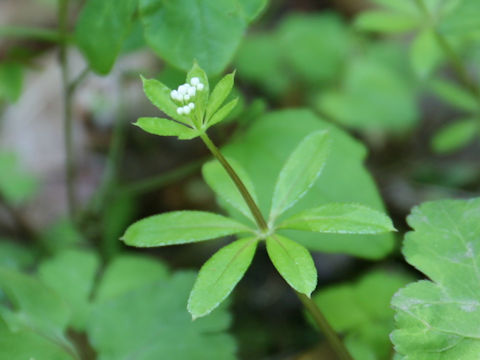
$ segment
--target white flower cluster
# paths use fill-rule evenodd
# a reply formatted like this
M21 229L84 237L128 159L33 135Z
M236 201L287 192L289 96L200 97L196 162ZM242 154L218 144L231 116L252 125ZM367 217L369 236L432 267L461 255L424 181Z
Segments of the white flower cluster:
M179 86L177 90L173 90L170 94L171 98L181 104L177 109L177 113L186 115L190 113L195 107L194 102L188 102L195 97L197 91L202 91L204 88L204 84L199 81L201 80L197 77L193 77L190 81L190 84L186 83Z

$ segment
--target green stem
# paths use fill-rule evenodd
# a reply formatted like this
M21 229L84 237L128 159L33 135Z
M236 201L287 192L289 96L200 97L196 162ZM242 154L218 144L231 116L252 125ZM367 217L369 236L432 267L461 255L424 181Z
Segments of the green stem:
M251 196L249 192L235 171L228 162L215 145L210 139L206 133L202 133L201 138L214 156L223 166L235 184L249 207L260 229L264 231L268 230L268 226L256 203ZM297 295L306 309L311 315L318 327L325 335L340 360L353 360L348 351L334 330L323 315L314 301L302 293L296 292Z
M200 137L204 142L207 147L211 152L214 156L221 164L227 172L237 187L248 206L253 215L255 219L257 224L262 231L268 231L268 226L262 214L257 205L250 194L248 190L240 178L219 150L215 145L210 139L206 133L202 133Z
M67 51L67 43L63 40L60 44L60 55L59 53L62 78L63 96L63 111L64 133L65 163L65 171L66 191L68 210L72 219L74 217L76 206L74 183L73 141L72 127L72 91L70 91ZM68 32L68 10L69 0L58 0L58 32L63 39Z
M340 360L354 360L350 354L347 349L338 336L335 331L324 316L316 304L312 299L308 297L304 294L296 292L299 298L305 307L309 312L315 322L325 336Z
M28 38L51 42L63 42L69 40L62 34L57 31L48 29L37 28L33 27L11 26L0 26L0 37L17 38Z

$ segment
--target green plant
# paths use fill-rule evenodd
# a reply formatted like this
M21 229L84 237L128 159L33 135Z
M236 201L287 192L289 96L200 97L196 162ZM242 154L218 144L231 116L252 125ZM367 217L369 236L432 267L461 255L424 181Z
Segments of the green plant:
M306 210L279 221L280 216L306 194L319 176L328 156L329 144L328 133L322 131L313 133L303 139L289 157L278 176L273 195L268 220L264 218L257 204L254 190L248 175L237 163L225 158L206 133L207 129L223 120L236 104L236 98L222 106L233 86L234 74L229 74L219 81L210 94L208 79L205 72L195 63L187 75L186 83L173 90L156 80L143 79L144 90L150 101L171 118L140 118L135 124L148 133L163 136L176 136L182 140L200 137L217 161L205 165L203 171L206 181L216 193L250 220L249 225L219 215L196 211L178 211L153 216L139 221L129 227L121 239L127 244L138 247L163 246L196 242L229 235L239 235L240 239L221 249L203 265L190 295L188 309L194 319L208 314L226 298L243 276L251 263L258 242L264 239L270 260L286 282L297 292L319 326L330 335L340 357L349 358L338 339L332 336L330 327L309 297L316 287L317 275L313 260L307 249L298 243L282 235L281 230L286 229L328 233L375 234L394 230L392 223L387 216L362 205L334 203ZM254 221L256 227L251 226Z

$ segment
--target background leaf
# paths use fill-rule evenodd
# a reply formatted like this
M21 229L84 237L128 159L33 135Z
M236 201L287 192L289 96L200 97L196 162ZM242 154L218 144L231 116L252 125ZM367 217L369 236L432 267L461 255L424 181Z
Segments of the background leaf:
M20 97L22 89L23 83L23 68L20 64L11 62L4 62L0 64L0 101L5 100L12 103L16 101Z
M189 70L195 58L206 72L211 75L220 73L227 65L239 44L247 25L247 20L238 4L237 0L204 0L200 1L192 0L178 0L174 1L160 0L140 0L140 11L147 43L155 52L169 63L185 71Z
M414 230L406 235L403 248L403 253L407 261L431 279L413 283L398 292L391 301L396 313L396 330L391 334L396 351L407 357L412 356L426 360L443 358L448 359L453 358L474 359L480 352L480 287L479 283L480 271L479 265L480 255L480 198L468 200L443 200L426 203L413 209L407 220L409 224Z
M466 119L458 120L441 128L434 136L432 140L432 148L439 153L446 153L458 150L467 145L480 136L480 118L470 118Z
M70 308L72 312L72 317L69 322L72 327L78 331L84 330L85 323L89 315L89 303L95 280L100 264L100 260L96 254L92 252L73 250L67 250L58 254L53 258L43 262L39 267L38 272L40 279L60 296Z
M392 350L389 334L394 329L393 310L390 306L390 300L395 292L410 281L410 277L404 274L380 270L375 270L364 275L354 283L347 283L335 285L316 292L313 298L327 319L336 331L345 334L345 343L355 360L380 360L389 358Z
M0 196L5 198L5 200L14 205L17 205L27 200L34 195L37 189L37 182L35 178L21 168L17 157L14 153L0 151Z
M99 354L99 360L125 360L133 358L137 360L147 360L163 358L175 360L185 359L202 360L228 360L235 359L235 344L232 338L224 332L230 324L230 318L226 311L219 309L208 317L192 322L191 318L186 309L188 295L196 274L189 272L179 272L169 278L153 281L101 302L95 306L89 325L89 338L93 346Z
M129 33L133 15L137 5L137 0L88 0L82 10L76 23L75 36L78 46L87 58L89 65L92 69L100 74L107 74L113 66L116 59L122 48L123 42Z

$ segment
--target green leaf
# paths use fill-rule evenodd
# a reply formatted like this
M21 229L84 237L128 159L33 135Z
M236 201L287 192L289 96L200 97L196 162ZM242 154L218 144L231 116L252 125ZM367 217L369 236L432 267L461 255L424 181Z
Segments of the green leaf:
M63 330L66 328L70 315L69 309L65 303L56 293L34 278L12 270L0 269L0 288L6 295L12 305L12 309L0 306L0 317L8 324L10 329L24 330L27 332L34 332L48 339L55 339L58 343L68 347L69 345L63 334Z
M218 161L214 160L205 164L202 169L203 176L206 182L214 192L228 203L238 210L249 219L255 220L249 208L238 189L224 168ZM229 158L228 161L242 181L249 192L253 199L257 202L257 198L253 184L248 174L238 162L233 159Z
M361 203L379 211L385 212L381 198L374 182L363 164L366 156L365 146L334 125L319 118L307 110L284 110L270 113L254 120L248 129L222 150L225 155L235 159L243 166L250 176L255 187L259 202L260 209L265 215L271 206L271 194L277 180L277 176L289 155L304 137L319 130L328 131L332 144L329 157L321 176L315 183L308 194L283 215L285 218L301 211L331 202ZM285 235L316 251L343 253L377 260L392 250L394 243L392 234L366 235L327 234L282 230ZM244 218L239 213L237 218Z
M304 138L301 142L291 154L281 170L274 190L270 215L270 220L273 221L281 214L296 203L313 185L319 176L325 164L328 154L330 142L327 131L318 131Z
M235 107L237 104L239 99L235 98L220 108L210 119L210 120L207 125L210 127L224 120L231 112Z
M142 117L137 120L134 124L143 130L149 133L154 135L165 136L177 136L181 140L188 140L197 137L199 133L195 130L185 125L169 119L153 117Z
M194 319L207 315L213 310L218 307L223 300L229 295L236 285L242 278L250 265L255 253L258 239L254 238L245 238L234 242L224 247L214 254L202 267L190 295L188 303L188 310Z
M462 88L452 82L444 80L438 79L432 79L431 85L433 92L439 97L451 105L460 109L471 112L477 111L480 105L474 96L472 96L469 92Z
M177 105L173 101L170 94L171 90L165 85L159 81L154 79L146 79L141 77L143 84L143 89L145 93L148 98L156 107L167 115L176 120L183 123L186 123L186 119L184 116L177 114Z
M438 44L436 39L435 30L431 28L425 28L418 34L411 45L410 54L410 60L413 68L417 75L424 78L431 74L439 64L443 57L443 53Z
M4 62L0 64L0 101L4 99L9 102L13 103L13 102L17 101L21 94L23 83L23 67L19 64L11 62Z
M252 21L256 19L263 12L267 6L268 2L268 0L238 0L239 4L243 9L248 21Z
M315 101L318 110L343 125L352 128L375 133L388 131L394 133L404 132L413 127L419 119L416 91L410 74L406 69L395 67L392 59L382 59L382 46L370 48L371 53L366 56L360 56L355 58L347 64L339 88L321 92ZM388 51L404 62L408 61L404 50L390 45Z
M226 66L231 59L240 42L247 25L247 20L237 0L204 0L200 1L192 0L178 0L174 1L160 0L140 0L140 13L144 28L147 44L161 57L172 65L186 71L191 67L192 62L196 59L209 75L219 74Z
M226 331L230 324L230 317L224 309L219 309L206 318L202 318L192 322L190 315L186 310L188 295L195 278L195 274L190 272L175 273L171 278L158 280L111 298L96 305L91 316L88 331L90 342L99 355L99 359L106 360L125 360L130 359L141 360L164 359L219 360L231 360L235 359L236 346L234 340Z
M53 359L56 360L73 360L77 358L60 344L56 343L33 331L19 330L14 331L10 330L0 317L0 344L1 354L3 359L14 360L36 359L41 360Z
M104 273L95 295L95 303L103 302L144 286L157 281L168 278L168 269L160 262L145 256L133 255L119 255L109 264Z
M445 14L440 23L439 30L446 34L457 35L465 35L477 32L480 27L480 18L478 15L480 11L480 4L478 1L464 0L459 0L450 2L454 6L450 6L448 14Z
M21 168L17 157L14 153L0 151L0 196L5 198L5 200L14 205L17 205L26 201L33 196L36 191L38 186L35 178Z
M375 270L364 275L354 283L346 283L332 286L318 291L314 294L313 299L334 329L345 335L344 341L354 358L358 360L377 359L388 359L393 349L388 334L394 329L393 310L390 306L390 301L393 295L397 290L411 281L410 277L400 273L379 270Z
M234 80L235 72L228 74L219 81L213 90L210 96L207 107L206 112L206 122L208 123L214 113L218 110L230 93L232 89L234 84Z
M150 247L172 245L202 241L235 234L252 231L244 225L223 216L211 213L199 211L176 211L153 216L140 220L129 227L121 239L128 245L139 247Z
M324 12L320 14L295 13L285 18L280 24L277 31L278 40L274 42L282 51L282 64L288 64L290 69L296 74L295 80L299 77L308 84L318 87L319 83L335 80L348 54L351 38L348 28L344 21L336 12ZM286 76L285 65L282 65L281 76ZM253 54L256 61L260 61L258 54Z
M415 29L418 25L417 19L407 14L398 13L382 10L363 11L355 20L354 26L360 30L387 33L399 33L409 31Z
M475 359L480 352L480 270L479 266L480 254L480 198L466 200L447 200L425 203L413 209L407 220L414 231L407 233L403 246L403 253L407 261L430 279L413 283L402 289L392 298L392 305L396 312L396 329L391 335L396 351L405 357L425 360L442 359Z
M374 3L381 6L394 11L394 12L405 13L414 15L415 14L419 14L419 11L414 1L396 0L370 0Z
M43 262L38 269L39 278L59 295L69 306L72 311L72 317L69 322L72 327L78 331L84 330L85 324L89 314L89 300L100 264L100 260L97 255L91 252L76 250L67 250L58 254L53 258Z
M432 149L438 153L446 153L458 150L464 147L480 136L480 118L466 118L468 119L457 120L452 123L445 126L438 131L434 136L432 140Z
M331 203L316 208L305 210L283 221L278 227L283 228L328 233L351 234L374 234L396 231L389 217L380 212L362 205L354 204Z
M317 283L317 272L312 258L308 250L301 245L289 239L279 235L272 235L266 239L267 251L270 258L276 269L290 286L297 291L310 297L311 293L315 290Z
M55 253L75 247L86 243L82 234L80 234L77 228L70 219L63 218L65 219L59 219L41 233L41 237L42 245L51 253Z
M88 0L82 10L76 23L75 36L78 46L87 58L90 67L95 71L101 74L107 74L113 66L116 59L122 48L123 43L129 32L132 21L132 18L137 6L137 0Z
M24 269L33 265L35 260L35 255L33 251L25 246L22 245L17 242L14 242L6 239L0 238L0 267L8 268L13 270L17 270Z

